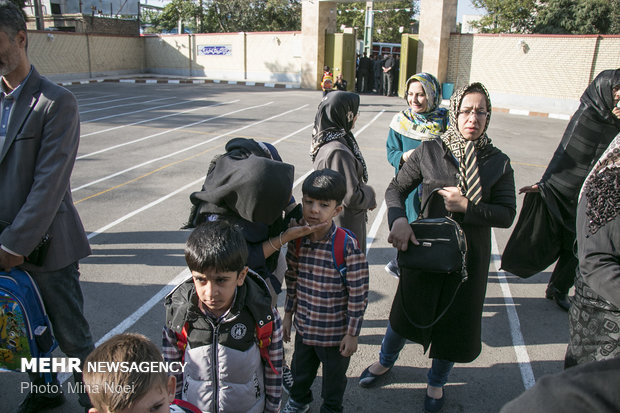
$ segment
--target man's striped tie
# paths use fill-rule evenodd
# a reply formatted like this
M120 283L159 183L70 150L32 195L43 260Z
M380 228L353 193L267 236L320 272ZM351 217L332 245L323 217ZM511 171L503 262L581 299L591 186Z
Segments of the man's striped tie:
M475 204L479 203L482 197L480 180L476 154L475 149L475 142L471 141L466 142L464 156L461 165L461 173L465 180L466 186L466 192L465 196L472 202Z

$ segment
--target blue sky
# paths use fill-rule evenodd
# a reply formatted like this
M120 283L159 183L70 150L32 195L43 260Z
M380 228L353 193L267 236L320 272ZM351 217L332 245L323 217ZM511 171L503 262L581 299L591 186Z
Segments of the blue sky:
M462 14L473 15L479 15L484 14L485 9L478 9L473 6L470 0L458 0L457 13L457 21L462 22Z

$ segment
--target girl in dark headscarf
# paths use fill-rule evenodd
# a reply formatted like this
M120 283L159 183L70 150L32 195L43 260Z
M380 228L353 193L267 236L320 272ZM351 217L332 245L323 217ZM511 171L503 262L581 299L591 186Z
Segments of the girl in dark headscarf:
M555 300L560 307L567 311L570 305L567 298L568 291L573 285L577 260L572 250L575 238L575 219L578 193L589 171L620 130L620 120L615 112L618 100L615 95L620 84L620 69L602 71L587 88L581 98L581 104L569 122L561 141L540 182L520 189L519 193L540 192L543 200L542 207L547 209L559 228L552 241L546 233L544 243L562 244L558 255L551 258L537 270L542 271L557 258L558 260L547 286L546 297ZM522 243L509 243L504 253L508 257L516 251L522 251L526 257L532 247L536 248L540 246L536 239L524 239ZM518 223L512 233L532 234L531 228L522 228ZM518 271L512 270L502 262L502 267L518 275Z
M346 178L347 192L343 201L344 211L334 219L337 225L351 230L356 236L364 253L366 248L366 232L367 210L376 207L375 191L367 184L368 178L368 173L366 164L357 142L351 131L357 119L360 101L359 95L349 92L335 91L328 94L319 105L314 124L310 154L315 170L328 168L339 172Z
M492 145L486 133L491 115L491 105L487 91L481 83L474 83L460 89L452 96L450 104L450 126L442 137L422 142L404 164L390 184L385 194L390 228L389 242L401 251L407 251L410 242L418 243L406 217L405 198L421 184L423 205L434 189L439 188L441 197L432 197L424 216L430 218L451 215L461 226L467 239L467 256L466 263L468 278L453 295L461 279L453 274L430 274L403 267L397 293L393 302L386 334L382 342L379 361L368 367L362 374L359 382L361 386L368 387L393 366L407 339L422 344L432 360L432 366L428 373L428 384L424 403L425 411L434 412L441 410L445 399L443 389L454 363L468 363L476 359L481 350L481 322L491 254L491 227L510 227L516 213L514 174L508 157ZM416 327L408 320L413 320L420 325L430 325L447 308L437 323L427 328ZM449 305L452 295L455 301Z

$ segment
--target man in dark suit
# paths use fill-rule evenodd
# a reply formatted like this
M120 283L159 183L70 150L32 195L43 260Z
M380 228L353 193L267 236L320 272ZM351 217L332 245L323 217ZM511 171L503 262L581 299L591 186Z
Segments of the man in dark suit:
M71 197L70 178L79 143L79 116L75 97L67 90L40 76L27 57L27 36L25 20L19 8L7 0L0 0L0 177L0 231L0 269L7 271L15 266L29 271L38 286L56 338L62 351L68 356L83 360L94 348L89 326L83 314L83 298L79 280L78 260L90 255L90 249L84 229ZM58 406L65 401L63 392L29 393L18 409L19 413L37 412ZM45 237L49 240L47 252L39 261L32 260L32 253ZM90 404L86 393L79 395L80 403L87 408ZM44 379L34 374L29 375L34 384L45 384ZM81 381L81 373L74 373L74 378Z
M363 55L359 60L358 68L357 91L361 93L366 93L370 92L370 78L372 70L372 61L367 57L365 51Z

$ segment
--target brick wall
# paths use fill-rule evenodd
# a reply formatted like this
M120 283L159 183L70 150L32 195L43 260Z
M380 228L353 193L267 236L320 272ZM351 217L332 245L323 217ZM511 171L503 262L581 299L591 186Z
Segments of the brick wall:
M578 99L591 80L602 70L620 68L620 36L515 35L451 34L447 82L454 83L457 87L476 81L482 82L489 90L501 94L528 96L542 96L547 98Z

